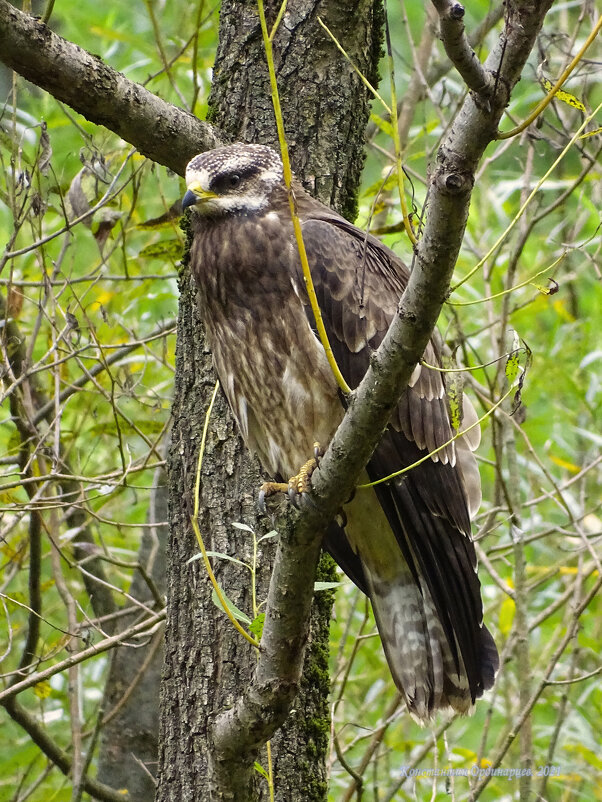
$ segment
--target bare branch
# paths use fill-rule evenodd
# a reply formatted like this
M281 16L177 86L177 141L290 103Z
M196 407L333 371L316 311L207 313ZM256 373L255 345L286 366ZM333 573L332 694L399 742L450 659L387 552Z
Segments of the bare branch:
M80 652L71 655L60 663L55 664L44 670L31 675L25 679L12 685L8 688L0 692L0 704L5 704L6 700L31 687L71 667L121 644L132 637L142 634L164 620L167 613L163 610L155 614L115 635L108 637L88 648Z
M72 769L72 762L68 756L47 733L34 717L13 698L9 698L2 702L10 717L25 730L32 740L40 749L60 770L64 775L68 776ZM87 777L84 777L81 784L83 789L93 797L104 802L127 802L128 795Z
M6 65L68 105L91 121L103 125L136 147L140 153L182 175L188 161L196 154L219 144L215 128L187 112L162 100L154 94L107 65L98 57L56 35L41 21L20 11L5 0L0 0L0 58Z
M67 399L77 392L100 373L106 370L112 365L119 362L137 349L157 338L172 334L175 330L175 320L168 320L142 339L137 340L121 347L112 354L83 373L59 394L59 403L63 404ZM48 417L54 409L55 405L54 400L49 400L37 410L34 419L35 424Z
M580 616L597 594L602 584L602 577L598 577L596 582L589 592L580 599L576 598L574 604L574 608L571 612L571 620L565 634L547 662L545 670L535 689L529 697L527 704L522 708L518 718L514 721L501 746L491 761L489 768L494 769L499 765L502 759L520 731L536 703L548 684L550 677L562 655L570 642L575 636L579 623ZM488 785L493 775L492 771L479 782L473 792L471 799L477 799L482 791ZM581 590L581 582L579 581L577 591Z
M439 15L441 38L447 54L470 90L480 96L482 102L487 103L494 87L494 78L483 66L472 48L466 35L463 20L465 12L464 6L454 0L431 0Z
M10 341L13 345L7 358L13 386L26 374L23 386L26 391L21 397L29 400L25 405L17 392L11 393L10 398L11 415L19 433L21 441L22 460L28 457L29 439L34 438L41 444L44 438L37 429L34 420L38 407L48 406L54 409L54 401L47 401L34 376L27 376L24 369L26 364L26 342L15 319L9 319L3 330L0 342L3 346ZM83 544L93 542L84 513L73 506L67 516L70 526L81 526L81 533L75 545L76 555ZM97 615L105 614L113 611L115 606L110 591L89 585L88 589ZM20 480L15 484L23 487L31 499L42 480L41 476L31 476L26 464L20 464ZM68 461L61 459L66 474L62 477L65 481L58 480L63 494L72 492L75 499L79 495L79 489L75 483L75 477L71 475ZM104 576L103 566L98 559L94 559L91 570L100 577ZM0 294L0 317L6 315L6 301ZM31 512L32 517L37 517L38 512L33 508ZM33 609L38 605L32 604Z

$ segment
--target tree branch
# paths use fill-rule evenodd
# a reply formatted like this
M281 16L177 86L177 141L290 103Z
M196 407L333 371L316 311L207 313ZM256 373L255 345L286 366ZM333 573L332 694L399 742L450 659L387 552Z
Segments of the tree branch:
M29 714L17 701L13 696L2 702L10 717L25 730L32 740L40 749L60 770L66 777L71 773L72 762L68 755L52 739L34 717ZM106 802L127 802L129 795L84 776L81 784L83 789L94 798Z
M29 442L42 442L43 438L36 413L41 406L47 409L46 419L54 409L54 402L47 399L35 376L27 374L26 341L15 319L8 318L1 332L0 342L5 346L7 354L6 358L14 379L7 389L12 419L19 433L24 449ZM89 566L91 573L104 582L104 586L88 582L84 573L84 581L96 615L100 616L112 612L115 607L114 601L105 578L104 567L98 558L94 557ZM73 505L68 511L65 517L66 525L81 527L81 534L75 539L74 550L76 557L86 556L86 545L94 542L82 510ZM56 478L63 494L77 498L79 489L73 477ZM37 478L23 473L24 464L20 464L22 483L31 500L35 498L37 482L30 485L24 480ZM39 511L31 509L32 523L29 531L35 535L36 527L40 525ZM29 385L27 397L31 401L26 409L22 401L23 395L19 383L22 379L24 385ZM8 313L6 301L0 293L0 318L5 320ZM33 536L31 540L33 548L31 560L34 567L38 559L36 541ZM72 473L68 460L61 455L61 463L67 476ZM30 606L36 613L41 604L41 598ZM12 343L9 351L5 343ZM35 581L31 572L29 581ZM28 640L26 650L32 647ZM35 629L30 627L30 632L35 633ZM30 593L34 589L30 585ZM8 384L7 376L4 383Z
M345 416L312 479L313 492L292 530L283 535L279 553L286 553L286 559L278 559L273 572L262 644L269 644L261 653L252 683L233 709L217 716L214 727L214 771L222 783L218 799L238 799L251 782L252 762L258 745L275 730L293 694L290 684L302 669L303 649L287 654L289 644L303 644L308 630L310 602L305 578L298 586L293 566L311 564L328 523L354 488L358 477L377 444L396 404L427 344L449 290L451 278L464 233L476 169L487 145L495 138L499 121L537 36L552 0L542 0L534 4L509 3L506 26L486 64L488 70L496 69L499 79L488 108L481 108L468 95L441 149L429 181L428 212L423 236L418 245L413 270L395 318L358 389L353 393ZM289 660L280 685L278 670L283 670L282 659L285 654Z
M0 0L0 60L21 75L86 117L90 121L103 125L136 147L140 153L182 175L189 160L198 153L219 145L215 128L185 111L166 102L104 63L101 59L57 35L41 21L20 11L5 0Z
M216 800L239 800L252 798L252 766L260 748L282 724L288 715L291 703L297 694L302 673L314 588L314 580L321 547L322 536L318 533L324 528L324 523L303 525L303 518L295 525L296 516L292 510L288 513L287 530L280 533L266 607L266 616L260 650L260 657L252 684L237 699L233 707L217 717L213 731L214 752L211 757L212 781Z
M166 619L166 610L161 610L147 618L123 630L117 634L106 638L87 648L70 656L62 661L43 670L30 675L26 678L9 686L4 690L0 691L0 704L5 705L6 701L27 689L90 658L106 651L144 633L152 627Z
M42 559L41 538L41 517L38 509L32 509L30 514L29 529L29 574L28 578L29 594L29 613L26 639L18 669L20 671L35 662L36 656L36 650L39 638L42 607L41 578L41 563Z
M129 354L153 340L174 333L176 324L175 320L171 319L158 326L155 330L145 337L123 346L102 361L97 363L70 383L68 387L59 394L58 401L61 405L70 397L76 393L91 380L112 365L126 358ZM54 411L55 403L53 398L47 401L37 410L32 423L37 424Z
M447 54L470 90L481 96L482 102L487 102L494 86L494 80L492 75L486 71L472 48L466 35L463 21L465 10L462 5L454 0L432 0L439 16L441 38Z

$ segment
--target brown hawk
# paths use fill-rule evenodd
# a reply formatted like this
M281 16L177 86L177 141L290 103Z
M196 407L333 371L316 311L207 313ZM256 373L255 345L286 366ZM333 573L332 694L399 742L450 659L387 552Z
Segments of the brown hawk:
M190 257L216 370L245 442L270 474L286 478L295 474L311 455L316 440L326 448L344 415L344 403L317 335L301 269L280 157L270 147L237 143L198 155L187 166L183 208L194 207ZM483 619L475 552L470 536L471 520L481 501L480 481L473 450L479 442L478 427L407 473L368 490L358 490L344 509L344 516L330 525L324 545L350 577L370 598L390 670L411 711L419 720L427 721L437 709L449 707L466 713L484 690L492 686L498 665L497 649ZM410 271L391 250L319 202L295 183L294 192L306 250L325 327L339 368L351 388L358 386L394 315ZM365 470L372 482L413 463L452 438L443 374L418 364L381 441ZM425 362L434 366L440 362L436 335L425 350ZM477 420L473 407L464 401L464 423Z

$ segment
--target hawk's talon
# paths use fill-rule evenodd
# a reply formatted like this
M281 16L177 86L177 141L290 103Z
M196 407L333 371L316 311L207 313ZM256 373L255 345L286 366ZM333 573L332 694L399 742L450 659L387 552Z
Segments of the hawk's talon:
M320 444L316 441L313 445L314 457L306 462L301 468L297 475L290 478L288 483L276 482L266 482L261 486L258 498L258 503L259 511L263 514L267 514L266 500L269 496L281 492L286 493L290 502L296 509L300 509L300 502L308 498L311 490L311 477L313 473L319 466L319 461L324 452Z
M296 477L293 477L289 482L287 494L289 501L296 509L300 509L299 502L299 493L295 484Z
M265 515L267 512L266 500L268 497L280 492L287 492L289 485L284 483L276 482L265 482L261 485L258 497L258 507L261 514Z

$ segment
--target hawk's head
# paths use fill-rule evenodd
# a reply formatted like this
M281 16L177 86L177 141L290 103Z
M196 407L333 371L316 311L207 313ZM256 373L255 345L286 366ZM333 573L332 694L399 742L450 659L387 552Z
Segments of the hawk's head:
M231 213L242 214L259 211L267 207L272 191L276 185L281 185L283 181L283 169L280 157L272 148L263 145L239 143L215 149L196 156L187 165L185 177L187 189L182 202L183 209L193 205L200 214L214 217Z

